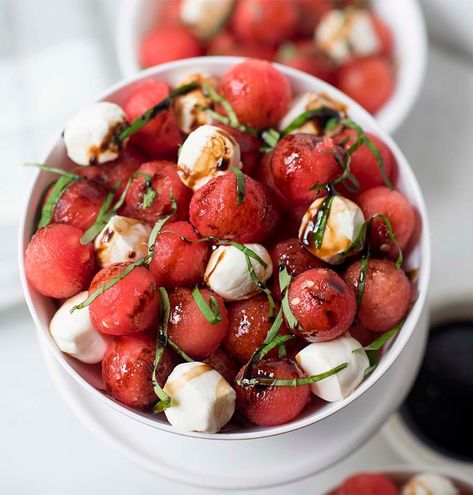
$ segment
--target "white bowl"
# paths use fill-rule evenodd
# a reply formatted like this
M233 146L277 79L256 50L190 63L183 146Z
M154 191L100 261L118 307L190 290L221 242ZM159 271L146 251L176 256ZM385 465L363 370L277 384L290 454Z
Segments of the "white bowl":
M396 185L405 195L418 212L422 226L419 233L419 240L406 259L407 269L419 268L417 287L418 296L401 331L383 355L377 368L347 399L317 408L315 401L295 420L288 424L267 428L254 426L225 431L216 435L199 433L183 433L176 430L163 419L129 409L108 397L95 387L101 385L99 367L85 365L65 355L58 350L49 334L48 326L56 307L52 300L39 294L30 287L26 280L23 261L25 249L35 228L39 205L44 191L53 178L51 174L38 171L23 214L19 235L19 254L20 272L26 299L39 333L47 340L50 351L73 377L98 399L104 401L110 406L136 420L158 429L199 438L216 439L251 439L271 436L292 431L322 421L360 398L389 369L399 356L408 342L415 328L425 302L430 271L430 241L427 214L421 191L412 170L398 147L369 114L349 98L322 81L294 69L278 65L278 69L289 77L295 94L308 90L325 91L348 106L350 116L368 131L375 133L387 144L397 161L399 171ZM203 70L219 77L242 59L233 57L203 57L170 63L150 69L114 86L101 95L100 100L109 100L120 104L127 96L133 83L149 77L167 81L172 84L186 73ZM70 168L74 165L67 159L62 139L58 136L58 140L42 161L52 166ZM362 408L362 399L356 402ZM386 410L386 417L392 411Z
M390 99L376 115L377 120L381 127L389 133L393 133L400 125L406 117L414 104L421 87L427 62L427 39L424 19L417 0L398 0L394 1L378 0L373 0L373 8L389 26L393 33L395 45L395 56L398 67L395 91ZM160 9L167 0L122 0L118 20L115 40L115 44L119 66L123 76L128 77L132 76L141 70L138 58L138 49L140 41L156 24Z
M444 466L440 465L411 464L409 467L403 466L395 466L371 470L368 465L365 470L357 470L354 474L361 472L375 473L385 475L389 477L397 484L401 485L405 483L414 476L421 473L434 473L449 478L454 484L456 488L460 490L461 493L469 493L473 491L473 477L457 469L448 468ZM339 485L335 487L325 495L331 495L333 492ZM340 484L344 481L340 480ZM346 475L345 479L349 477Z

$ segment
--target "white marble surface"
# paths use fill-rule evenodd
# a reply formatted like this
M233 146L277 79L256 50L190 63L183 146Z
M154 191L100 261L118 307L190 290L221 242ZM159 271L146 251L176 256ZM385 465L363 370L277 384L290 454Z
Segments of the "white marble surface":
M24 161L38 159L48 137L59 130L63 122L76 108L118 77L111 42L116 0L0 0L0 159L0 229L4 248L0 263L0 386L2 396L0 415L0 494L67 494L100 493L128 494L177 493L203 494L205 490L185 488L152 475L129 462L87 430L65 406L47 374L34 333L33 325L21 300L15 266L16 224L27 172L18 165ZM446 298L471 300L473 292L473 264L471 260L473 199L473 161L471 149L473 130L473 66L469 60L437 47L432 48L424 90L408 120L395 136L416 171L427 200L432 225L433 247L432 297L434 301ZM322 486L356 469L369 469L399 461L378 434L357 452L331 470L293 485L258 492L276 494L282 493L319 494Z

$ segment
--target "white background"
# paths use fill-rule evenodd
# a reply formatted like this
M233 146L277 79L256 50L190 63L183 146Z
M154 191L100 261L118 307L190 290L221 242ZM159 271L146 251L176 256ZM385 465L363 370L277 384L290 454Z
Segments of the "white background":
M85 102L93 99L98 92L119 78L113 48L114 23L119 0L0 0L0 230L2 250L0 267L0 494L76 494L105 492L117 494L200 493L205 491L185 488L160 479L125 460L86 429L67 408L53 387L42 360L32 323L23 304L17 279L16 258L16 227L25 188L32 172L20 166L23 162L37 160L53 136L60 132L62 124ZM473 301L473 265L471 253L473 242L473 143L473 64L468 55L461 54L433 43L424 88L413 111L395 137L415 170L425 194L432 224L433 266L431 294L435 305L443 299ZM379 434L358 452L331 471L289 487L267 490L271 494L286 493L317 494L320 483L360 468L371 469L397 460Z

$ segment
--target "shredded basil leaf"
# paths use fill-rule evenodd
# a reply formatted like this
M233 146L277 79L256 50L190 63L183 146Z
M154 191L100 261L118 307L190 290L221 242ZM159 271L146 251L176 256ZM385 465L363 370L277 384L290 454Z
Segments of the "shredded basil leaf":
M200 86L197 82L193 82L180 86L170 91L168 96L146 111L142 115L135 119L124 128L122 128L116 138L119 142L124 140L133 135L152 120L171 106L175 97L186 94Z
M158 234L160 233L164 225L176 214L177 210L177 202L174 196L172 188L170 188L171 210L171 214L165 216L161 218L157 221L153 227L148 240L148 256L151 257L154 251L154 248Z
M398 333L401 329L405 322L405 319L402 319L398 324L389 330L385 332L378 338L373 342L367 346L363 347L365 351L376 351L380 349L389 339Z
M246 379L241 378L236 381L239 386L254 386L256 385L272 387L274 386L279 387L295 387L315 383L331 376L337 373L348 366L348 363L343 363L323 373L306 377L290 379L276 379L259 377Z
M287 268L283 265L279 265L279 279L280 289L282 297L281 305L284 316L288 325L291 330L293 330L299 326L298 322L291 310L289 302L289 298L288 294L289 290L289 286L291 282L291 277L287 271Z
M384 182L387 187L391 190L393 190L393 187L386 173L384 162L383 158L378 148L372 140L368 137L360 126L356 123L350 119L344 119L340 122L345 126L355 130L357 135L357 139L355 143L351 146L347 152L350 155L354 153L361 145L365 144L374 157L376 161Z
M333 201L335 195L329 194L323 201L320 206L318 210L316 215L316 219L314 227L314 232L312 233L315 247L319 250L321 248L325 232L326 226L330 212Z
M50 223L53 218L55 208L57 203L60 198L66 191L70 187L80 179L72 178L66 175L62 175L57 181L43 206L40 220L38 224L38 229L45 227Z
M196 285L192 291L192 295L199 309L208 322L213 325L217 324L222 321L222 316L217 302L214 296L210 296L209 303L208 305L199 290L198 285Z
M121 273L115 277L109 280L104 284L94 291L86 300L79 304L74 306L70 311L71 315L75 310L82 309L90 305L93 301L107 290L116 284L134 270L136 267L141 266L147 263L149 259L149 255L141 259L127 265Z
M53 173L73 179L82 179L85 178L77 174L64 170L60 168L48 166L49 165L38 163L27 163L23 166L30 167L35 167L41 169L41 170Z
M241 205L244 200L246 193L246 186L245 177L243 173L240 169L236 167L231 167L231 171L235 174L237 182L237 206Z

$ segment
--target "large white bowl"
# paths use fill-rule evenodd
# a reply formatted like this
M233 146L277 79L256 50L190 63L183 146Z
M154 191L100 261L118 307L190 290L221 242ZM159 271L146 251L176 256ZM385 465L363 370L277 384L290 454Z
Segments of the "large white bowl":
M132 410L116 402L96 388L101 386L99 367L82 364L60 352L55 345L48 331L49 322L56 309L52 300L39 294L30 287L26 280L23 261L25 249L35 228L40 202L45 189L53 179L53 175L38 171L22 217L19 235L19 254L20 272L26 300L38 331L46 340L50 350L67 371L83 386L99 400L106 402L109 406L125 414L130 418L167 432L184 434L192 437L223 440L252 439L271 436L292 431L324 420L355 401L359 407L363 407L362 395L393 365L407 344L415 328L425 302L430 270L430 246L428 220L423 197L415 177L405 158L393 140L383 131L372 117L358 105L340 92L320 80L296 70L278 65L278 69L287 75L291 82L295 94L308 90L325 91L348 105L350 116L365 129L378 135L391 150L398 164L399 171L396 185L405 195L418 212L422 225L417 243L406 259L407 269L419 268L417 285L418 296L401 331L383 355L377 368L347 399L317 407L316 400L295 420L288 424L267 428L252 426L237 428L216 435L199 433L183 433L170 426L164 419ZM231 57L205 57L170 63L150 69L114 86L101 95L99 99L113 101L119 104L127 97L134 82L150 77L174 83L186 73L202 70L220 76L242 59ZM59 137L43 161L52 166L70 168L74 165L67 159L62 139ZM386 410L386 417L392 410Z
M427 39L424 19L417 0L398 0L394 1L380 0L373 0L373 8L389 26L393 33L395 45L395 56L397 63L397 78L395 91L390 99L376 115L376 119L383 129L390 133L394 132L407 116L413 105L421 88L427 61ZM138 58L138 48L141 40L156 24L160 9L167 0L122 0L118 18L115 42L117 57L122 74L128 78L141 70Z

